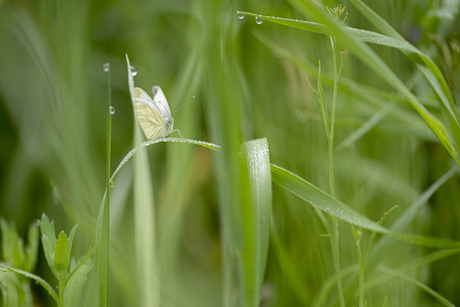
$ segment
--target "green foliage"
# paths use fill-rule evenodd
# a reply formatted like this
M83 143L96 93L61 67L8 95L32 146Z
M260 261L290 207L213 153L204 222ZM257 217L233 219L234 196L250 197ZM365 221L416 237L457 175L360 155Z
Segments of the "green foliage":
M4 292L4 306L32 306L32 300L29 288L29 278L35 281L44 287L55 301L58 306L80 306L79 300L81 291L93 266L90 258L93 252L92 248L89 249L88 254L84 257L80 258L78 262L70 258L70 254L77 227L76 224L72 229L69 238L62 230L56 240L54 225L54 221L50 221L44 212L40 221L40 229L42 236L42 244L46 259L51 270L59 282L59 296L53 289L51 285L42 278L29 272L33 271L33 267L21 265L22 263L6 261L7 264L2 264L0 268L3 273L1 275ZM8 248L14 248L13 243L18 243L22 246L22 239L18 238L14 228L14 224L8 225L2 218L1 222L2 228L2 235L6 234L10 238L2 237L2 242L7 242L14 238L14 241L10 242L2 247L2 251L8 251ZM34 257L33 264L37 258L38 236L38 228L36 224L32 224L29 230L29 240L34 239L27 248L27 254ZM11 288L12 281L16 284L17 289ZM24 285L18 284L17 280L25 284ZM30 264L31 260L27 260L26 264ZM31 254L31 249L36 252ZM30 246L35 246L35 248L30 248ZM9 255L6 259L11 259ZM8 254L12 255L11 250Z
M7 222L4 218L0 218L1 241L2 263L22 270L33 271L37 262L39 238L38 228L36 223L32 223L29 227L27 239L28 239L26 247L22 238L18 235L14 221ZM30 283L27 279L7 271L3 271L0 275L0 284L3 296L3 306L32 306L32 295L30 289Z
M17 223L19 236L11 223L1 221L3 262L0 266L3 306L30 306L32 299L42 306L260 306L415 306L460 305L460 274L452 264L459 262L460 219L458 174L460 139L458 100L460 96L459 1L373 1L349 0L339 4L328 1L149 1L134 3L127 1L12 1L0 2L0 181L0 216ZM135 84L147 90L159 84L167 96L177 127L185 138L144 140L137 124L130 94ZM40 228L44 254L38 254L38 229L28 231L28 246L21 241L31 221L41 217ZM129 55L127 78L125 53ZM344 49L347 61L340 61Z

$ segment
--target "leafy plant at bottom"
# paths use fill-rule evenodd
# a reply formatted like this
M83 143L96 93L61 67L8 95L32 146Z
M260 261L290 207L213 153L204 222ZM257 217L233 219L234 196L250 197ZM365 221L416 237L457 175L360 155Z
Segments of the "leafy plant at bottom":
M0 218L0 223L2 243L1 245L2 253L2 264L12 266L27 271L33 271L36 264L39 239L38 227L35 223L31 224L28 231L28 244L24 247L24 241L17 233L14 221L7 222L4 218ZM30 281L23 276L10 272L2 272L0 275L0 286L3 296L3 306L32 306L32 295L30 289Z
M62 230L56 240L54 224L43 212L40 222L40 227L42 243L47 263L54 275L58 280L58 284L59 294L55 292L50 284L38 276L30 273L34 269L31 265L35 266L38 244L38 230L35 225L35 231L29 230L29 246L34 246L31 248L26 248L26 253L22 253L28 255L28 266L20 266L18 261L8 261L8 264L1 263L0 271L16 273L17 278L22 279L30 278L43 286L53 298L59 306L71 307L78 306L78 300L89 273L93 268L91 257L94 251L91 246L86 256L82 257L77 261L70 256L73 242L78 224L73 227L68 237ZM8 259L21 259L21 252L22 240L19 238L11 236ZM5 306L29 306L27 305L8 304ZM13 292L9 292L6 295L7 298ZM2 230L5 224L2 221ZM36 252L32 255L33 248ZM13 254L15 258L11 258ZM16 248L13 247L16 243Z

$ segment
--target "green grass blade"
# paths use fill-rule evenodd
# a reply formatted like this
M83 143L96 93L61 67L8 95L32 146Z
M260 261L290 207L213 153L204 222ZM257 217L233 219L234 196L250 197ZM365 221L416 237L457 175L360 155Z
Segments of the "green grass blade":
M342 76L339 86L340 91L356 101L361 101L368 105L379 109L379 115L374 116L348 137L346 143L344 141L338 145L337 149L344 148L361 137L376 125L388 114L394 119L403 123L404 127L410 127L422 134L424 139L437 140L428 128L424 129L426 126L421 122L419 117L409 110L402 108L395 110L388 109L388 101L393 101L400 105L405 105L410 103L406 100L400 98L400 96L374 88L364 86L352 80ZM306 71L311 75L317 74L317 67L313 65L301 60L296 57L289 51L285 47L275 43L260 31L253 31L253 33L259 40L273 50L279 56L288 60L301 69ZM333 88L333 77L323 70L322 75L323 84L329 87Z
M397 233L391 231L379 225L371 220L318 188L312 184L291 172L278 166L272 164L271 167L273 181L287 190L308 202L313 206L321 210L350 224L383 234L390 235L401 240L411 243L426 246L440 248L456 248L460 247L460 242L448 239Z
M102 276L102 292L103 306L105 307L109 306L109 276L110 254L110 247L111 243L110 232L110 189L112 182L110 180L111 169L110 171L111 159L111 136L112 126L111 119L112 115L111 108L111 95L110 72L110 64L107 67L107 78L108 90L107 97L108 95L107 108L106 149L106 193L103 217L103 238L102 255L103 259Z
M159 138L161 139L150 140L146 141L141 144L141 147L146 147L161 142L184 143L192 144L204 147L210 149L214 151L220 151L220 146L215 144L202 141L193 140L189 139L177 138ZM126 163L131 160L131 159L137 151L137 148L134 148L130 151L129 151L119 164L116 169L112 175L110 179L113 182L116 176Z
M321 210L346 222L373 231L386 234L389 234L389 230L377 224L331 196L295 174L278 166L272 164L271 167L273 181L284 188Z
M336 150L339 151L350 146L351 145L367 133L372 129L379 123L394 109L395 105L394 103L387 103L381 110L376 113L345 139L341 143L337 145Z
M363 43L365 42L374 43L403 50L414 52L418 50L408 43L377 33L363 30L343 27L337 22L331 19L326 11L320 9L317 5L307 1L302 2L294 0L290 2L301 11L305 15L314 15L322 24L305 21L260 15L247 12L241 12L247 15L260 17L265 20L295 28L318 33L333 35L341 42L345 45L372 70L396 90L404 94L412 106L419 114L440 141L455 162L460 166L460 161L458 153L451 143L449 136L443 123L426 110L426 109L397 76L370 47Z
M392 268L387 266L379 265L378 267L380 272L391 275L398 278L405 280L419 287L432 296L442 304L445 306L453 307L456 306L436 291L423 283L410 276Z
M134 82L130 62L126 54L129 90L133 107L134 119L134 145L138 149L138 153L134 159L134 223L135 227L134 231L135 241L136 267L139 305L155 307L160 305L158 274L158 270L156 266L155 244L156 240L154 210L154 202L149 162L146 148L142 146L142 136L135 111L136 109L134 98Z
M433 62L433 61L419 50L414 47L410 49L401 49L418 67L426 77L432 86L441 102L441 105L446 109L452 120L458 128L460 124L458 114L456 110L455 104L446 81L438 67ZM360 0L351 0L352 4L372 23L380 30L388 35L395 38L405 44L410 44L382 18L368 6ZM412 56L412 52L419 56L415 58ZM421 64L418 59L422 60ZM405 52L410 51L411 53Z
M245 233L243 256L245 265L246 287L246 306L252 306L256 307L260 305L261 293L265 270L268 252L270 222L272 197L270 163L269 159L268 144L265 138L242 143L242 155L248 169L250 191L252 200L252 206L243 208L244 212L244 223L246 228Z

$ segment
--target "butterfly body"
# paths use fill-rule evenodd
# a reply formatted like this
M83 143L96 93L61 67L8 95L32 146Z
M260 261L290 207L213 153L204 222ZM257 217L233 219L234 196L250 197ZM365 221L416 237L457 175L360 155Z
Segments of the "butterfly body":
M137 111L137 117L147 139L156 139L162 137L166 137L174 131L173 126L174 123L168 103L163 92L159 86L154 86L152 90L153 94L153 99L144 91L140 88L136 87L134 89L134 93Z

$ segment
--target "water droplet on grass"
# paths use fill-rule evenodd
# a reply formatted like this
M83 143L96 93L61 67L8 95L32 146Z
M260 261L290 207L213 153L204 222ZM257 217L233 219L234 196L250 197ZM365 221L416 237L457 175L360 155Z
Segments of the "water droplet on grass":
M130 71L132 76L136 76L138 72L137 71L135 67L134 66L130 66Z
M114 106L110 106L110 114L113 115L116 113L116 110Z
M109 182L109 187L112 188L114 187L114 183L111 179Z
M105 72L109 72L110 70L110 63L106 63L104 64L103 65L103 71Z
M255 17L255 20L256 24L262 24L263 22L263 18L259 16Z
M239 20L244 19L245 15L244 13L238 11L237 14L238 19L241 19Z

